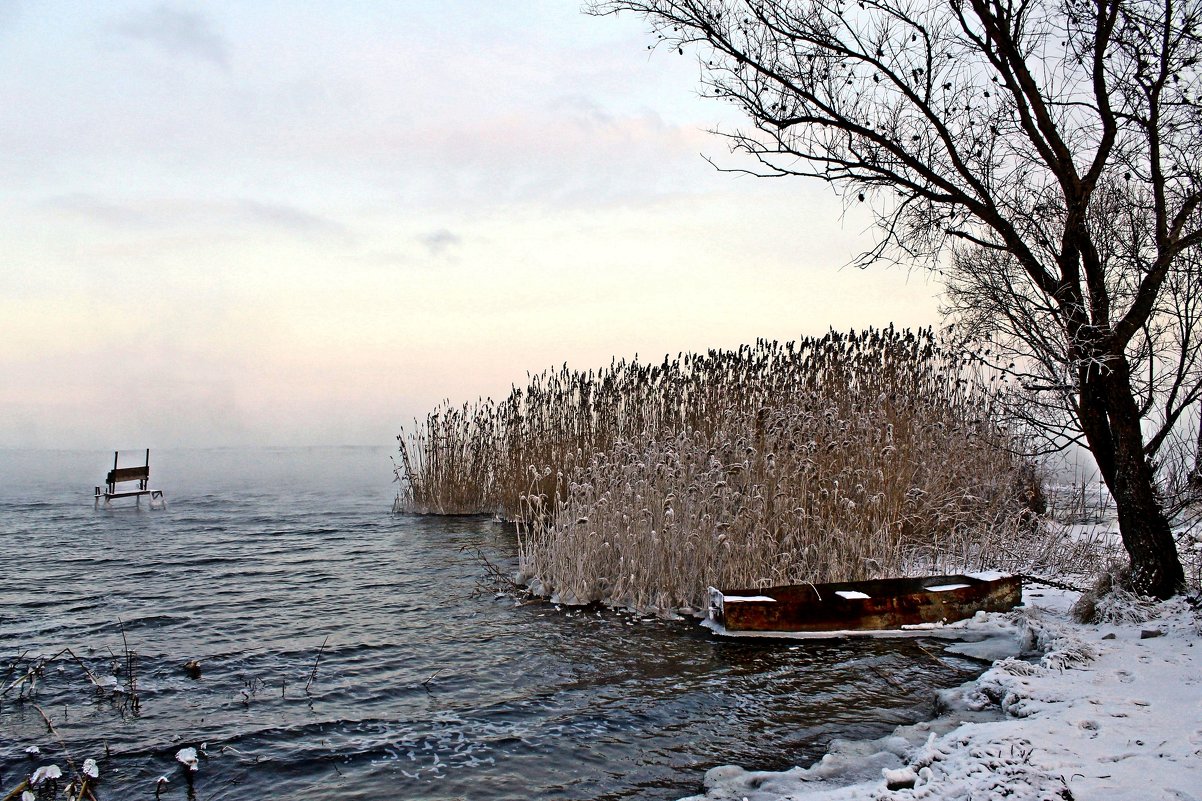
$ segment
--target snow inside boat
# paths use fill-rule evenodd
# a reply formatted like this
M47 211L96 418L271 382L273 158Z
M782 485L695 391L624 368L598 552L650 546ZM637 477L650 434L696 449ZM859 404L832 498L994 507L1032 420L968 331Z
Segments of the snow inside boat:
M1020 577L1000 574L975 574L883 579L866 581L724 590L710 588L706 626L722 636L794 637L887 636L916 634L973 616L978 612L1005 612L1021 603L1022 590Z

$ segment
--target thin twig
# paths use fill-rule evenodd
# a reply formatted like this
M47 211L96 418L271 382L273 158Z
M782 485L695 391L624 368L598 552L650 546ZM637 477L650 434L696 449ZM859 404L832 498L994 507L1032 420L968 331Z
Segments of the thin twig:
M136 683L135 664L136 655L130 649L127 641L123 622L119 616L118 620L123 641L126 666L127 684L130 699L131 709L134 714L138 713L140 706L140 702L138 698Z
M514 580L510 574L487 557L479 547L469 545L465 545L460 548L460 552L473 552L483 565L486 577L478 580L472 595L478 596L500 592L513 595L520 596L527 594L529 589Z
M311 673L305 686L305 692L308 693L311 685L315 679L316 674L322 653L328 641L328 635L327 635L317 653Z
M77 776L82 775L76 766L63 739L56 729L48 716L38 704L34 703L31 706L39 713L46 724L49 732L55 737L73 774Z
M904 693L908 694L912 691L899 682L872 666L868 666L871 671L896 689Z

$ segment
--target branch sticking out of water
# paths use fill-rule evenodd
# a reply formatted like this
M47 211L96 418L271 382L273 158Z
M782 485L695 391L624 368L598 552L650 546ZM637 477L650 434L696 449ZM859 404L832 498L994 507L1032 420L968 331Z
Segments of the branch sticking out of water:
M138 696L136 675L137 659L137 653L130 649L127 641L123 621L118 618L121 633L123 641L126 678L126 685L131 711L136 715L140 709L140 701Z
M73 775L86 784L86 781L78 769L65 742L53 724L50 718L38 704L34 703L32 705L42 718L47 727L48 733L52 734L62 750L63 755L71 770Z
M24 662L27 654L23 653L17 656L10 664L5 680L10 682L0 690L0 698L5 697L13 688L21 687L18 693L18 699L32 698L36 691L36 679L43 674L47 666L65 655L69 656L80 668L89 682L98 690L105 690L92 672L69 647L65 647L50 657L39 657L34 659L23 675L15 679L11 678L18 666Z
M445 668L440 668L433 673L423 681L422 680L421 685L429 694L430 690L429 685L439 674L445 670Z
M515 581L512 575L487 557L480 548L469 545L465 545L460 548L460 552L472 551L484 566L485 576L479 579L472 595L475 597L500 593L519 597L528 595L528 589L523 585Z
M305 686L305 691L307 695L311 685L315 679L320 659L328 641L328 635L327 635L317 653L311 673Z

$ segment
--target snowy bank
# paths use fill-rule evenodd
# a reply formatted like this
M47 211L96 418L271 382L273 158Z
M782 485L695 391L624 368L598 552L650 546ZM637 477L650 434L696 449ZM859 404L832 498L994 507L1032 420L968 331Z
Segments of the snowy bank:
M948 714L939 720L900 728L891 736L868 742L833 741L827 755L813 766L777 773L748 771L732 766L715 767L705 775L705 792L686 801L846 801L868 799L951 801L989 799L1079 801L1154 800L1202 801L1202 631L1199 615L1183 598L1159 605L1101 606L1102 617L1115 621L1093 625L1073 623L1068 612L1076 593L1038 590L1024 594L1025 607L1012 613L989 615L984 626L1012 625L1036 654L1031 659L1001 658L977 680L940 696Z

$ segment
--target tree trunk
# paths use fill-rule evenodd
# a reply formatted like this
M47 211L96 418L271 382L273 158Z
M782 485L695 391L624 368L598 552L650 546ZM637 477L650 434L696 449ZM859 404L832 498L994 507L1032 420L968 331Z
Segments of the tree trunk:
M1200 414L1196 447L1193 468L1190 474L1190 484L1196 490L1202 486L1202 416Z
M1083 368L1081 384L1081 418L1088 442L1115 503L1121 537L1130 560L1132 590L1162 599L1172 597L1184 587L1184 575L1170 527L1159 500L1152 468L1145 454L1139 412L1132 393L1128 363L1124 356L1113 356L1105 360L1106 368Z

